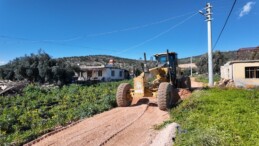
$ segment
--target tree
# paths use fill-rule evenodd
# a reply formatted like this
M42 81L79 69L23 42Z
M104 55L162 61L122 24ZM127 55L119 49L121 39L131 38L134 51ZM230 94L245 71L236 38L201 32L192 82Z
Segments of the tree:
M219 51L215 51L213 54L213 72L216 73L220 73L220 67L225 64L227 60L225 56ZM204 55L198 60L197 64L196 64L198 68L198 72L201 73L208 73L208 57L207 55L208 54Z
M3 68L0 68L0 79L4 79L4 78L6 75Z
M22 79L26 78L26 68L22 66L18 66L14 71L15 75L15 78L18 80L24 80Z
M198 72L201 73L207 73L208 71L208 59L207 55L203 55L198 61L196 65L197 65L198 69Z
M43 83L48 82L50 83L54 81L57 83L60 83L61 86L64 83L70 83L72 80L73 75L74 77L74 71L79 69L77 68L79 67L73 67L68 63L65 62L65 61L53 59L46 53L42 50L39 50L38 54L30 54L30 56L26 55L23 57L16 58L5 65L0 67L0 78L2 79L15 80L23 80L25 79L30 81L31 82L38 82Z
M216 73L220 73L220 67L224 65L224 62L225 64L227 60L226 57L219 51L217 51L213 53L213 72Z

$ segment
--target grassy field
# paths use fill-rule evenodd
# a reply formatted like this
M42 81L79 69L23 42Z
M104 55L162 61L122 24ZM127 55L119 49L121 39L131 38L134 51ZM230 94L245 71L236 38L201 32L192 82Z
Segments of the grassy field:
M111 82L109 83L101 83L96 85L88 86L82 86L73 84L68 86L63 86L62 88L44 89L38 86L30 85L23 90L23 94L12 97L0 96L0 145L20 145L24 143L32 140L43 134L53 130L56 126L63 126L73 121L76 121L110 109L116 106L115 96L118 85L122 82ZM129 81L122 81L125 82L131 82Z
M231 145L250 146L254 146L259 145L259 90L228 89L219 89L215 88L200 91L196 91L190 98L184 101L177 107L171 110L171 121L174 121L180 124L181 126L176 139L176 145L183 146L196 145L200 146L219 145Z

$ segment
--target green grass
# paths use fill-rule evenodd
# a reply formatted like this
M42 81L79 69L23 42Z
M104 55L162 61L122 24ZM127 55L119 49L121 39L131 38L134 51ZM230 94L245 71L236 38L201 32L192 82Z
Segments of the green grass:
M203 146L216 145L231 145L250 146L254 146L259 145L259 91L257 90L228 89L223 89L213 88L215 89L210 89L199 91L194 92L192 96L188 99L184 101L177 107L171 110L171 121L175 121L181 125L181 128L178 132L176 140L176 145L186 146L193 145Z
M122 82L110 82L108 83L101 83L96 85L88 86L82 86L73 84L68 86L63 86L62 88L48 89L42 89L38 86L30 85L23 90L23 95L19 95L12 97L0 96L0 145L21 145L36 138L41 135L48 132L53 130L56 127L61 125L62 126L66 125L70 122L85 118L110 109L116 106L115 96L117 87ZM125 82L132 82L130 81L122 81Z
M204 83L208 83L209 82L208 75L202 74L198 74L200 75L193 76L195 77L195 81ZM215 82L221 81L220 80L220 75L214 75L214 79L213 77L214 81Z

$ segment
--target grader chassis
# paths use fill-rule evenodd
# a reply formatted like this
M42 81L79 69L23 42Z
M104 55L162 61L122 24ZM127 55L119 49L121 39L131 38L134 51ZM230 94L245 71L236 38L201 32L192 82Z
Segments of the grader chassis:
M144 66L144 71L138 76L134 78L134 87L127 83L121 83L117 89L116 98L117 105L120 107L125 107L131 105L133 98L152 97L157 97L157 104L160 110L165 110L169 109L178 102L180 96L175 96L175 88L186 88L190 89L191 85L190 78L182 75L179 67L177 61L177 53L173 52L168 52L168 49L167 52L154 55L158 65L154 68L148 69L146 63L146 55L144 52L144 57L145 61Z

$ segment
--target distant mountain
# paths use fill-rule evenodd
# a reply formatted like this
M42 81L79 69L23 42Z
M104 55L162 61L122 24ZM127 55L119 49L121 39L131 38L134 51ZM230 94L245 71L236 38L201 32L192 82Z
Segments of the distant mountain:
M239 50L233 51L221 52L226 58L227 61L238 60L255 60L259 59L259 46L255 47L241 48ZM192 61L193 63L197 63L201 57L207 55L207 52L206 54L198 55L199 56L194 56L192 57ZM183 58L179 59L179 64L183 64L190 63L190 57L186 57L188 58Z

